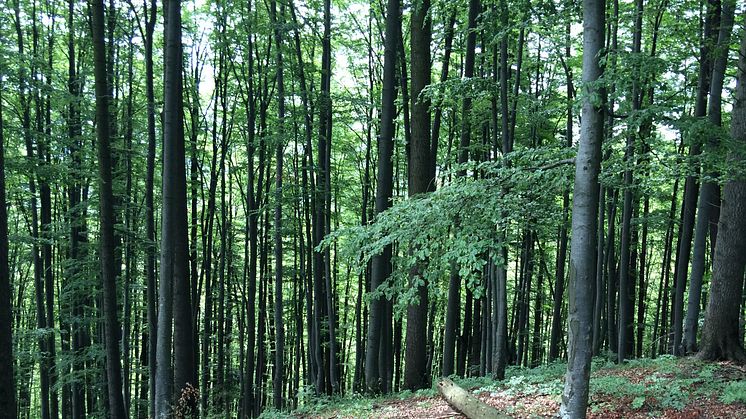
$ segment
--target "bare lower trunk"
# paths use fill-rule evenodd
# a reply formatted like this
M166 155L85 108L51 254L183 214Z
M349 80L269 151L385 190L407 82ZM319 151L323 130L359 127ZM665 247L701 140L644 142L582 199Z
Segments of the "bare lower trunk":
M746 181L743 173L735 173L733 178L723 187L723 200L713 263L713 270L710 294L705 316L705 320L699 357L708 360L731 360L741 363L746 362L746 356L740 335L740 309L743 287L744 269L746 265L746 223ZM735 102L732 113L731 134L736 147L729 155L730 167L740 167L746 158L742 148L746 143L746 34L741 40L738 80L735 95Z
M579 148L577 153L572 218L572 241L570 259L568 327L568 363L560 413L563 418L582 418L586 416L592 347L592 324L596 266L596 230L599 186L598 179L601 157L601 143L603 135L603 115L600 107L594 104L588 95L584 95ZM583 81L586 86L596 81L601 75L599 60L600 51L604 44L604 23L605 1L584 0L583 7L584 37L583 58Z

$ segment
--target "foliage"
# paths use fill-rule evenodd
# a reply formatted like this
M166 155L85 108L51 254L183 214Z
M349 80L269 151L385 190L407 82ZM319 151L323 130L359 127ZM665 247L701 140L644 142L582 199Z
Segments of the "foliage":
M720 400L726 403L733 403L737 402L742 403L746 403L746 381L734 381L727 384L723 390Z
M395 294L400 311L415 300L416 288L409 283L408 276L412 269L417 269L432 284L437 284L454 262L459 268L459 273L477 298L485 292L481 283L483 269L489 261L503 266L506 262L496 257L504 244L498 241L499 232L508 230L515 224L525 225L552 230L557 226L555 195L545 191L561 191L570 177L571 149L545 148L516 151L497 161L455 166L452 171L467 170L472 176L457 176L434 192L399 201L388 210L378 215L371 225L350 227L333 232L321 245L327 248L338 242L340 255L362 271L372 258L381 253L385 247L395 245L400 251L396 253L392 275L373 295L384 295L391 300Z

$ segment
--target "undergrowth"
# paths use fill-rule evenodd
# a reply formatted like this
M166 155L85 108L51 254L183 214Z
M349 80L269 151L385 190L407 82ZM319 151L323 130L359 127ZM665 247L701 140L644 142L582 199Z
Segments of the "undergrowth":
M736 378L721 365L702 362L692 358L681 359L670 356L662 356L656 359L644 359L632 360L620 365L615 364L604 357L594 358L591 370L589 406L591 412L602 412L608 409L633 411L643 409L652 413L670 409L681 410L697 398L716 399L726 404L737 403L746 404L746 383L741 372ZM505 396L524 397L546 396L559 403L567 364L556 362L534 368L507 367L505 380L495 381L490 377L451 377L457 384L475 393L488 392L495 397ZM352 393L343 397L303 397L307 401L289 417L287 413L272 410L265 411L262 418L298 417L370 417L375 407L377 418L385 413L395 401L413 399L421 405L437 394L435 380L431 388L415 392L403 391L386 396L372 397Z

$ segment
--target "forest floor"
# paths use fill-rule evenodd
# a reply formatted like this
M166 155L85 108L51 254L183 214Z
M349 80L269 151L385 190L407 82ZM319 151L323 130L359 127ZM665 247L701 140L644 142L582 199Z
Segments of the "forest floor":
M589 408L589 418L674 418L678 419L701 418L746 418L746 367L728 363L705 363L692 358L679 359L666 356L654 360L646 359L631 361L620 366L601 359L594 360L591 377ZM458 384L472 391L477 397L511 417L520 418L555 417L559 410L566 364L556 363L531 369L510 367L506 372L506 379L500 382L485 378L455 379ZM292 417L301 419L324 418L420 418L440 419L465 417L447 404L433 389L416 392L401 392L385 398L366 398L358 395L341 398L316 400L296 411Z

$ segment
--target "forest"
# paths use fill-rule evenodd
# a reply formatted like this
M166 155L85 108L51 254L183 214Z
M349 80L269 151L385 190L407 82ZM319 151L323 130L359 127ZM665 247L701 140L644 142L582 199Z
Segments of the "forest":
M484 416L474 416L447 393L465 387L539 384L538 373L554 374L548 417L634 417L634 409L689 408L682 391L712 390L709 401L746 414L746 3L737 0L9 0L0 4L0 419L315 417L311 412L335 409L351 400L390 400L441 391L444 400L466 417L509 417L518 401ZM598 416L604 386L629 393L622 416ZM639 381L619 385L602 367ZM362 413L321 413L319 417L364 417ZM435 417L433 413L373 417Z

